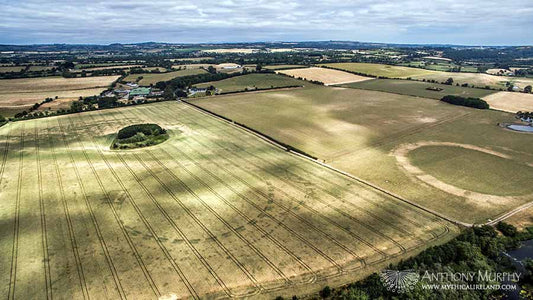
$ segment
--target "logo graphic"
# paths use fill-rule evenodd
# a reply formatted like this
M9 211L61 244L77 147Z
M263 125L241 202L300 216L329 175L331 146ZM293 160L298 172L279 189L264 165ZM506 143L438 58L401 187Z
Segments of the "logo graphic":
M420 275L413 270L405 270L401 271L395 270L384 270L380 272L380 278L383 283L388 290L394 292L403 293L412 289L420 279Z

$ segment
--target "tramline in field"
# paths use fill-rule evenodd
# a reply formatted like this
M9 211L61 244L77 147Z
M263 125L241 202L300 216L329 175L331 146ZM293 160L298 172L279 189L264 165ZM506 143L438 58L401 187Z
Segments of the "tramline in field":
M182 297L273 295L293 292L299 288L318 290L324 283L337 282L363 277L384 264L451 237L456 230L451 224L360 183L273 147L258 138L182 103L167 102L140 106L12 123L0 128L3 150L0 163L0 217L3 225L0 234L0 256L2 295L20 298L151 298L173 294ZM110 146L118 130L130 124L155 123L166 129L170 138L159 145L131 150L111 150Z

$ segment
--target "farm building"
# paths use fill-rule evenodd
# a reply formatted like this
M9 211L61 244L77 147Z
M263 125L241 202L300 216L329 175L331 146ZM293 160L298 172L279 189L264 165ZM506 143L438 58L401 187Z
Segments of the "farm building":
M131 97L138 96L146 96L150 94L151 90L150 88L144 88L140 87L142 88L136 88L131 90L129 94Z
M144 99L150 94L151 90L150 88L144 88L140 87L138 88L132 89L129 94L129 99L142 100Z
M188 92L193 94L195 93L206 92L207 90L207 88L200 88L192 87L194 88L190 88L189 87Z

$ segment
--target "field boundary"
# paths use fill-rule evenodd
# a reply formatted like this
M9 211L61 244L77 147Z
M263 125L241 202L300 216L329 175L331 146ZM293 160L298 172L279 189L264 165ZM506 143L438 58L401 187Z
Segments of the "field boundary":
M299 157L313 162L356 181L379 191L395 199L406 203L440 218L460 226L471 227L479 225L493 225L508 218L517 213L523 210L533 206L533 201L524 204L501 215L493 220L480 224L463 222L455 219L431 209L414 202L394 193L380 187L374 184L347 172L320 161L317 157L310 155L305 152L277 140L261 132L251 128L243 124L234 121L226 117L222 116L190 102L186 101L181 101L184 103L189 105L203 113L222 120L231 124L236 127L249 133L276 147Z

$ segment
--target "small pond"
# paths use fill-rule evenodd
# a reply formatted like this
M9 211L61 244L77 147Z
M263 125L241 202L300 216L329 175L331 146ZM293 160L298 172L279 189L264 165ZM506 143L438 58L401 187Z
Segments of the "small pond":
M533 134L533 126L526 125L522 125L512 124L513 125L509 125L506 127L512 130L526 132L532 132Z

